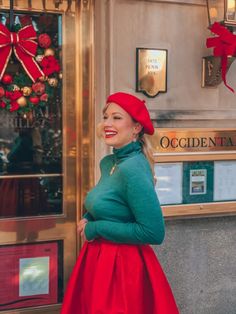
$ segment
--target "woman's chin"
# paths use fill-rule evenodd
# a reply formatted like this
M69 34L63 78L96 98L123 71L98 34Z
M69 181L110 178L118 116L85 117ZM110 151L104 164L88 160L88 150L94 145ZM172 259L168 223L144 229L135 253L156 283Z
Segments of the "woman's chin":
M116 145L116 141L112 138L104 138L104 141L106 145L111 146L115 146Z

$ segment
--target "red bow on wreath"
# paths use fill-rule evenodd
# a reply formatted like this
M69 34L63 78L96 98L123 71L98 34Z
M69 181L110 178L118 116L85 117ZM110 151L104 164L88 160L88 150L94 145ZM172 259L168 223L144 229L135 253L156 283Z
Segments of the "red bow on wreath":
M227 62L227 58L230 56L234 56L236 52L236 35L233 34L225 27L216 22L211 26L210 30L215 34L219 36L218 37L208 38L206 44L208 49L209 48L214 47L213 54L214 52L214 56L220 56L221 58L222 79L226 87L230 89L234 93L234 89L227 85L226 80Z
M1 58L0 59L0 81L5 71L13 49L15 55L22 65L26 72L33 82L34 82L40 77L44 76L44 74L37 63L34 58L37 50L37 43L35 40L37 39L36 32L32 25L28 25L19 30L17 33L9 31L6 26L0 23L0 54Z

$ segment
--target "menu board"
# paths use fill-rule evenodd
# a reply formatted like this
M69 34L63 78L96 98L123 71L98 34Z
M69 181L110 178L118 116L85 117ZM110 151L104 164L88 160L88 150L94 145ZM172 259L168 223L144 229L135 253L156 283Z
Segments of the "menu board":
M236 200L236 161L216 161L214 164L214 201Z
M182 163L159 163L161 164L156 164L154 168L157 181L155 188L161 205L172 204L181 204L182 202Z

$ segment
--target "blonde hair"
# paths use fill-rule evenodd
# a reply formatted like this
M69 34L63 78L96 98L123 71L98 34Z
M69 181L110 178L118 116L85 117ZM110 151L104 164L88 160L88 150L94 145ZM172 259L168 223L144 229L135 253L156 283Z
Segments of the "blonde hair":
M142 144L142 149L143 153L148 161L150 165L151 170L153 175L154 181L154 183L156 183L156 179L155 175L154 166L155 162L153 154L153 150L152 146L148 137L148 135L144 134L143 131L141 131L138 136L137 140Z

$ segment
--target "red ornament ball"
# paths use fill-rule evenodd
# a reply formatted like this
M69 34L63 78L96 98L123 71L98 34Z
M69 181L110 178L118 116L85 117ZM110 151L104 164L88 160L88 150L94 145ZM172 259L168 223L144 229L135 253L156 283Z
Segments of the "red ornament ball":
M6 107L6 103L4 101L0 100L0 108L5 108Z
M2 78L2 82L7 85L12 83L13 82L13 78L12 75L8 74L4 74Z
M43 93L45 94L41 95L40 100L46 102L48 101L48 94L47 93Z
M46 48L50 47L52 41L51 40L50 36L48 34L44 33L42 34L40 34L38 38L38 42L40 47L45 48Z
M29 99L29 100L32 104L37 105L39 103L40 99L36 96L31 96Z
M46 87L44 83L41 82L37 82L32 85L32 90L38 95L42 95L45 91Z
M1 98L5 95L5 91L3 87L0 86L0 98Z

